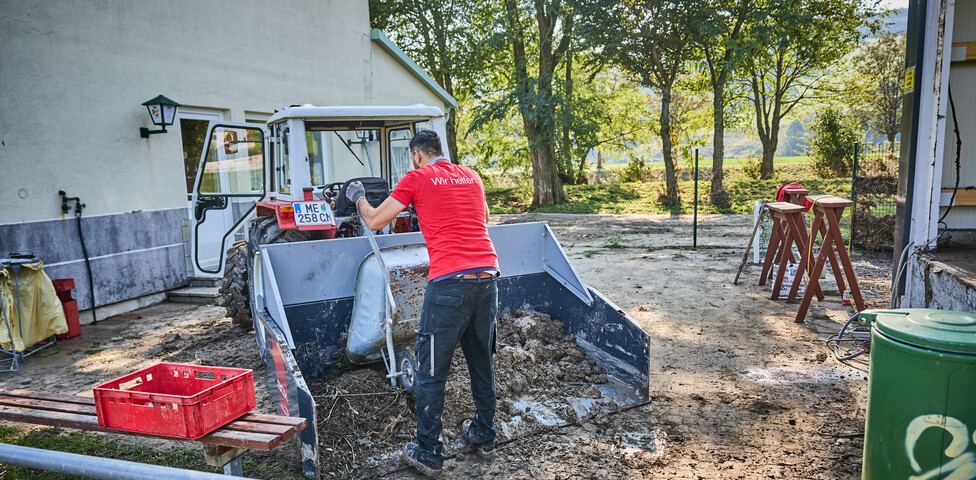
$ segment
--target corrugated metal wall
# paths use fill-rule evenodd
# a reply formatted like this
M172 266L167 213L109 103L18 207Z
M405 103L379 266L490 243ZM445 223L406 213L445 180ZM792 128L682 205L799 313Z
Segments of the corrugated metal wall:
M971 60L963 62L953 62L950 66L950 85L961 137L963 142L960 158L960 189L976 186L976 61ZM956 1L955 6L952 43L976 42L976 1ZM956 179L956 136L953 130L953 120L951 110L947 112L946 134L942 173L942 189L952 189ZM957 204L950 212L945 221L950 229L976 229L976 205L961 205ZM947 204L949 194L943 194L943 204ZM945 211L944 207L940 211L940 217Z

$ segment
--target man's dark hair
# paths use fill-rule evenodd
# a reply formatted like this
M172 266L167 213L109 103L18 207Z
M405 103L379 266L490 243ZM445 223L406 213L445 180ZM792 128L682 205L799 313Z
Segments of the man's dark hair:
M431 130L424 129L417 132L410 142L409 147L411 151L418 151L428 156L439 156L443 154L440 138L437 133Z

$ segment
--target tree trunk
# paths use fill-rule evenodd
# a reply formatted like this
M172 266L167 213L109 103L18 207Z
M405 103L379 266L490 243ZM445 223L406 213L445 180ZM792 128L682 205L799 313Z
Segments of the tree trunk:
M529 76L523 28L519 20L517 0L505 0L505 6L508 32L512 38L513 56L515 67L516 93L528 143L530 159L533 167L533 182L534 186L533 207L543 207L564 201L565 197L562 184L558 176L559 170L554 147L556 136L554 121L555 113L552 106L552 75L555 69L556 59L552 50L552 39L555 23L555 19L546 15L542 2L537 2L536 9L539 32L539 74L537 86L533 87L534 81Z
M529 152L533 170L533 182L534 190L532 206L537 207L550 206L564 201L564 195L555 158L554 148L551 142L540 141L540 127L532 123L523 108L522 112L524 126L530 147Z
M588 183L585 172L585 166L587 158L588 152L586 154L582 155L580 159L579 166L575 181L575 184L580 185L586 184Z
M458 155L456 123L457 109L451 109L446 126L447 143L449 151L448 154L452 163L456 164L460 164L460 160Z
M579 184L578 176L574 175L571 161L572 155L572 148L570 135L572 99L573 90L572 69L573 59L572 50L568 50L566 54L565 65L565 98L563 102L562 143L561 154L565 160L566 174L572 184ZM580 176L582 174L585 163L585 154L584 160L580 165Z
M667 206L675 206L680 205L674 160L673 159L673 149L671 136L670 113L670 105L672 101L671 85L666 85L661 87L662 93L660 123L660 134L662 141L662 152L665 164L666 178L666 194L661 203Z
M721 78L715 84L713 90L713 115L714 119L713 140L713 159L710 201L713 205L722 206L727 206L730 200L728 194L724 189L724 169L723 165L724 159L724 97L725 79ZM724 71L720 76L725 77Z
M765 81L753 75L751 82L754 98L754 104L756 116L757 133L763 146L763 151L760 169L760 179L766 180L774 177L774 158L778 143L778 134L781 117L782 97L783 93L778 81L771 100L772 112L767 111L766 98L760 94L760 81Z
M760 139L763 146L762 162L760 172L760 178L764 180L773 178L774 172L774 159L776 151L778 147L778 136L780 119L774 115L771 121L771 127L766 135L760 133Z

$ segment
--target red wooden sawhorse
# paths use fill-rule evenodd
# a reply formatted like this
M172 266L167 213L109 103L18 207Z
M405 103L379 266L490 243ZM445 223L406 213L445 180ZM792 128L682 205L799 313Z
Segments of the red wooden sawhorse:
M806 248L807 235L802 217L803 207L785 202L766 203L766 208L770 211L773 221L773 226L760 279L759 285L765 285L766 280L773 277L772 266L775 262L778 266L772 290L771 299L778 299L788 264L796 261L792 251L793 244L802 253ZM819 299L823 299L823 295L817 284L813 288ZM795 276L793 284L795 288L802 278L799 274ZM792 290L787 299L791 300L797 294Z
M822 235L823 241L815 262L810 270L809 285L802 299L794 322L802 323L812 301L812 286L819 288L819 278L828 258L830 259L840 291L844 291L843 278L840 273L841 268L847 280L851 295L858 312L866 309L853 268L840 229L840 220L845 209L853 205L852 200L826 195L809 197L812 202L815 216L811 229L810 245L816 242L818 232ZM812 257L812 247L801 251L801 259L796 278L801 278ZM795 293L797 285L795 281L791 294ZM818 295L818 300L822 300L822 296Z
M825 197L837 198L831 195L809 195L809 190L802 188L787 188L784 191L789 202L803 207L805 200L809 199L813 205ZM846 287L836 253L832 250L828 250L828 256L839 294L843 295ZM811 237L807 244L808 251L815 242L818 232L822 238L827 238L827 226L820 222L820 226L817 232L810 231L809 237ZM794 282L787 299L787 303L795 303L798 291L799 283ZM804 260L798 270L797 277L802 278L800 274L805 270L809 272L808 265ZM804 232L808 231L806 227L805 220L801 214L800 221ZM818 299L822 300L824 298L818 295Z
M270 415L247 414L208 434L192 441L202 443L207 464L223 468L225 474L242 476L241 456L249 449L265 451L273 450L282 442L292 437L307 426L305 418ZM99 427L95 411L94 398L87 397L0 388L0 420L120 434L179 440L183 439L109 429Z

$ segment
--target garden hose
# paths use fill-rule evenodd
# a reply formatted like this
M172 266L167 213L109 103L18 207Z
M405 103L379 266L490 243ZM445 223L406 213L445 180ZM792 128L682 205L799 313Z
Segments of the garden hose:
M842 362L853 359L868 352L867 348L862 348L851 354L842 355L840 351L840 342L844 340L844 337L849 326L860 316L860 311L848 319L836 335L826 339L826 343L831 346L836 359Z

